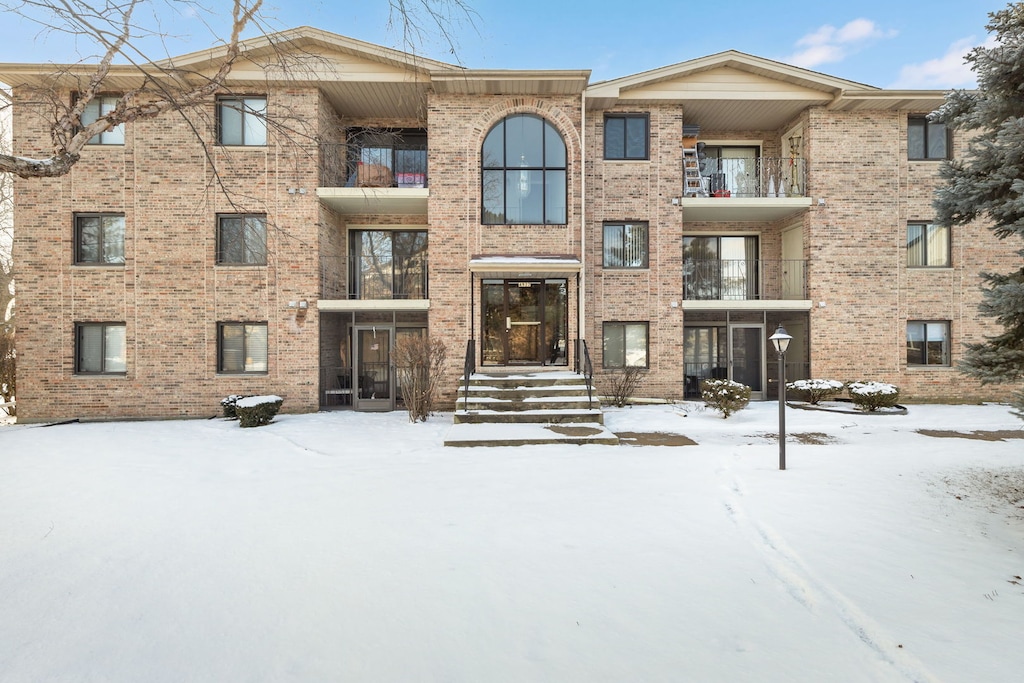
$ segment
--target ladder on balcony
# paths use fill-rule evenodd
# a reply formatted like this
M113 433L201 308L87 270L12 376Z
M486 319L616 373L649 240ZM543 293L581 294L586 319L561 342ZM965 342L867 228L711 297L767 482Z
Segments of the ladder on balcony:
M696 147L690 148L684 147L683 152L684 188L684 197L707 197L708 193L706 185L706 179L701 175L700 168L700 160Z

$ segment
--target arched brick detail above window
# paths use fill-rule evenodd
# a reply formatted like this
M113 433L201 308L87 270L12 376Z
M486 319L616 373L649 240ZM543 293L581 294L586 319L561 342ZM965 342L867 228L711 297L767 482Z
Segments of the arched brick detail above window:
M533 114L541 117L550 122L558 131L566 145L567 156L570 161L570 174L575 173L574 163L580 159L581 149L579 131L575 122L561 107L541 99L529 98L512 98L494 105L482 113L472 127L471 147L481 148L485 137L496 124L507 116L518 114Z

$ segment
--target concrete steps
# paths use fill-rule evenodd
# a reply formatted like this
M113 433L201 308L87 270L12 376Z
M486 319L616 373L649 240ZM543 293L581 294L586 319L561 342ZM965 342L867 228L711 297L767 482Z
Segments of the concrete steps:
M503 446L529 444L578 444L587 443L618 444L618 438L604 427L602 410L597 396L589 396L584 376L572 372L539 370L534 372L506 373L476 373L470 377L468 391L464 378L460 379L453 427L444 445L452 446Z

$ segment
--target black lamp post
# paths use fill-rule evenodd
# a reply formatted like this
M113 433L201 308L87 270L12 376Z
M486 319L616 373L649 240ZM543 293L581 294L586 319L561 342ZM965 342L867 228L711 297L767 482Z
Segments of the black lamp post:
M786 470L785 457L785 395L786 389L785 366L785 355L792 338L780 323L774 334L769 338L778 354L778 364L779 386L778 394L779 414L779 470Z

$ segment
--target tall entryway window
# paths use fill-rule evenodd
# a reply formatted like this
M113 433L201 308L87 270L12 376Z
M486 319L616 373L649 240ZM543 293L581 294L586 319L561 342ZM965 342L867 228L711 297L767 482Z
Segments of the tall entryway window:
M519 224L567 224L567 148L559 132L551 123L538 116L530 114L514 114L504 118L491 129L484 141L481 154L483 204L481 222L486 225Z
M568 334L567 280L562 279L528 280L482 280L483 339L481 356L483 365L567 365Z

